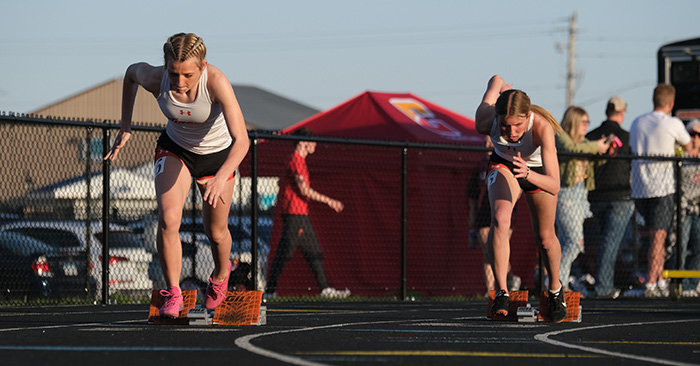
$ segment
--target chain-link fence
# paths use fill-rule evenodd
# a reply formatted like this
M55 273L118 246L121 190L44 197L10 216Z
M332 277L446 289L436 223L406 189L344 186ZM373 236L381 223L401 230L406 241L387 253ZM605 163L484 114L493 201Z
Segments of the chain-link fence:
M302 138L250 130L251 149L239 169L228 223L233 240L230 289L267 289L271 298L284 299L344 297L349 293L351 299L461 298L485 295L487 275L477 230L489 217L477 209L485 188L483 169L488 150L477 146L453 146L321 138ZM0 303L4 305L40 303L147 302L153 289L163 289L164 281L156 249L157 210L154 185L153 154L161 126L133 126L133 137L114 163L101 160L118 128L117 124L47 119L7 115L0 117L2 176L0 183ZM605 237L600 230L611 220L596 216L585 218L585 250L572 262L570 286L576 290L591 289L599 267L611 272L614 289L641 289L646 271L650 232L634 210L630 220L615 220L614 227L624 227L616 254L608 250L608 263L597 263ZM213 269L210 244L202 228L200 195L194 185L184 208L180 234L183 250L182 287L203 290ZM511 248L511 288L538 289L538 251L532 237L528 209L522 198L516 207ZM343 204L340 213L326 200L308 202L308 212L292 212L282 207L292 158L297 140L317 142L314 153L305 157L309 186L318 193ZM670 249L682 227L680 223L670 230L664 254L667 268L677 268ZM669 158L670 165L686 160ZM677 182L670 174L668 185ZM617 156L630 162L634 157ZM108 246L109 256L101 255Z

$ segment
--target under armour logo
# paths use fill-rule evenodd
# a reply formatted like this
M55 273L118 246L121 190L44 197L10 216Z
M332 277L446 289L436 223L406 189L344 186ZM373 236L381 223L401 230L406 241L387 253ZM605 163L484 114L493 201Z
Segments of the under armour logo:
M184 115L185 113L185 111L184 110L180 110L180 115ZM189 116L191 116L191 111L186 111L186 114Z

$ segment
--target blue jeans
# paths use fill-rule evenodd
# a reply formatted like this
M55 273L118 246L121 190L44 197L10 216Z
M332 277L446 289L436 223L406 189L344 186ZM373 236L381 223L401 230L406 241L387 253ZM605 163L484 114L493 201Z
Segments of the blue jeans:
M630 200L625 201L597 202L591 203L591 208L595 219L601 229L601 237L598 245L597 254L597 273L595 285L596 294L600 296L608 295L615 290L614 283L615 264L623 236L634 211L634 202Z
M572 263L584 249L582 245L584 237L583 226L585 219L591 216L590 206L587 197L588 193L585 187L585 183L581 182L571 187L564 187L560 188L557 202L556 217L557 236L561 245L561 254L560 279L563 286L568 286Z
M680 249L681 255L681 269L690 270L700 270L700 216L696 215L686 215L682 229L682 237ZM697 289L699 278L687 278L682 281L684 290L693 290Z

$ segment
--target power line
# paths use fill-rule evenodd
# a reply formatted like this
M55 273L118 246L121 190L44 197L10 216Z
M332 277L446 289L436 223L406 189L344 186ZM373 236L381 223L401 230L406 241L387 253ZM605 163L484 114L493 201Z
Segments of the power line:
M607 100L610 96L614 95L618 95L641 87L645 87L658 84L655 80L646 80L633 83L622 87L588 99L583 102L577 103L582 107Z

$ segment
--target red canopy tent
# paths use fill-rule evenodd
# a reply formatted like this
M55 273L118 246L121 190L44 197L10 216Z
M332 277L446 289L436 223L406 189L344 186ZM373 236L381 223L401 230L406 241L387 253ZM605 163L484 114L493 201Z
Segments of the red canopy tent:
M290 132L301 127L308 127L320 136L400 141L436 143L463 143L480 145L484 138L475 131L474 121L409 93L389 93L365 92L327 111L318 114L287 128L282 132Z
M354 294L373 296L395 296L401 285L401 160L402 148L347 145L343 144L319 144L316 153L307 158L313 188L345 203L345 210L338 214L321 204L312 203L310 216L324 251L326 274L332 286L351 289ZM478 248L469 248L468 227L469 200L466 195L467 183L476 163L483 163L484 154L480 152L410 148L408 152L407 259L408 268L407 281L409 292L435 296L484 294L481 252ZM283 130L285 134L306 126L319 136L328 137L482 146L484 138L475 131L474 121L409 93L389 93L365 92L327 111L320 113ZM316 294L318 290L310 270L298 251L283 272L278 289L280 295ZM288 158L260 153L268 174L281 174ZM268 266L272 261L281 229L279 213L275 213ZM524 252L530 271L535 252L529 244ZM292 144L286 142L285 154L291 153ZM522 251L514 249L511 255L520 255Z

